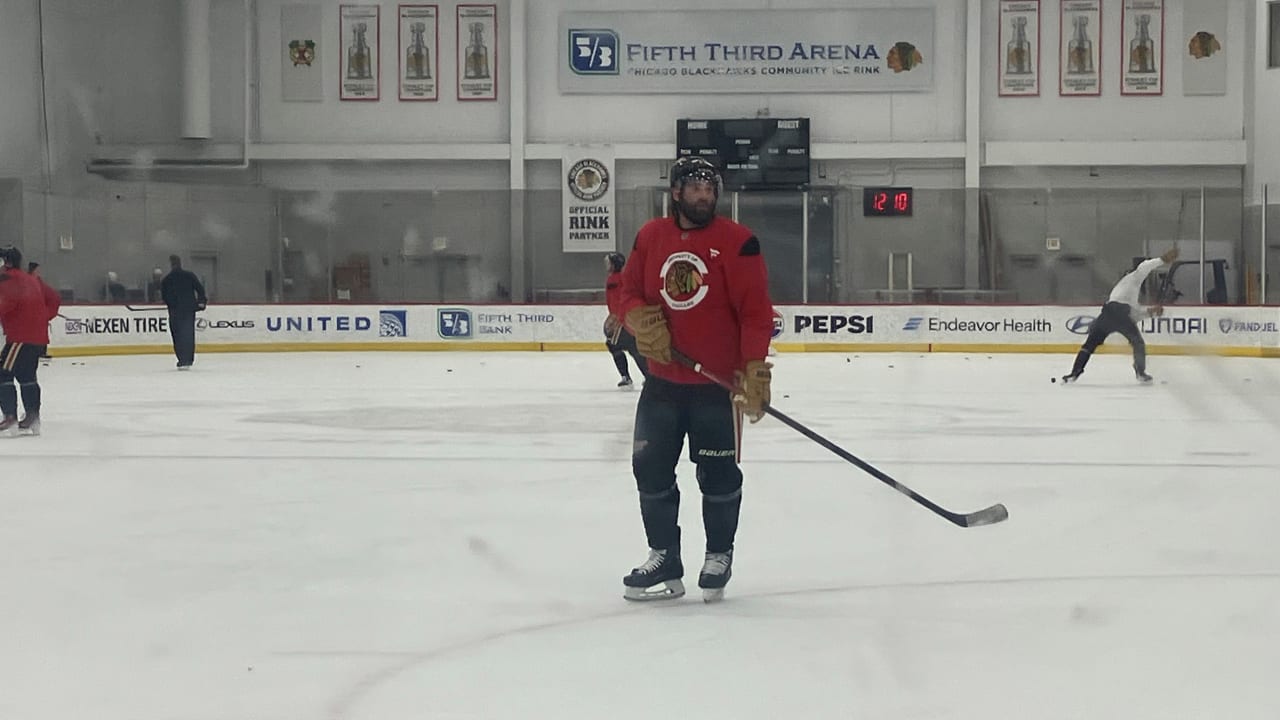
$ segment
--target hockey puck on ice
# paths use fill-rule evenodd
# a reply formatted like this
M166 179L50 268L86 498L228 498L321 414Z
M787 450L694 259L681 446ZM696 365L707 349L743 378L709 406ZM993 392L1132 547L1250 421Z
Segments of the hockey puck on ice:
M1051 383L1056 383L1057 378L1055 377L1051 377Z

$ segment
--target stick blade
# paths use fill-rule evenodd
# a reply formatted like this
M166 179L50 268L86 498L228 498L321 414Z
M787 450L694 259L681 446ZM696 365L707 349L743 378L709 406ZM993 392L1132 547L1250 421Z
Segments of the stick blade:
M995 524L1007 520L1009 516L1007 508L1001 503L986 508L963 516L965 527L974 527Z

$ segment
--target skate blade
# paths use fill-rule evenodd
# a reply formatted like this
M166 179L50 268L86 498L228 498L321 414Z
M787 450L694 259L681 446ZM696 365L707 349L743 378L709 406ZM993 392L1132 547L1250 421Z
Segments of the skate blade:
M725 588L705 588L703 591L703 601L708 604L722 601L724 598Z
M675 579L646 588L634 587L625 587L624 598L629 601L643 602L673 600L684 596L685 589L681 580Z

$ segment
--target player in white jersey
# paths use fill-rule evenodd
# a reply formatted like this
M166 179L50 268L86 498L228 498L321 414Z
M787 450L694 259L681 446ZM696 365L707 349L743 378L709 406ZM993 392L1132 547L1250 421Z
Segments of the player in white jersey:
M1175 260L1178 256L1178 250L1176 246L1159 257L1145 260L1132 271L1123 276L1113 289L1077 355L1071 373L1062 377L1064 383L1075 381L1083 372L1094 350L1103 343L1110 334L1118 331L1130 342L1133 354L1133 365L1137 379L1143 382L1149 382L1153 379L1146 372L1146 358L1145 343L1136 323L1145 317L1163 315L1163 306L1142 307L1139 303L1139 292L1143 283L1152 271Z

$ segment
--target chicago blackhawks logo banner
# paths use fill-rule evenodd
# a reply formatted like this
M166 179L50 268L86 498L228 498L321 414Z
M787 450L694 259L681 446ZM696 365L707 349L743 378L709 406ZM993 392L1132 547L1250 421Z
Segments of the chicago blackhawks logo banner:
M614 160L612 148L608 146L568 146L562 157L563 252L611 252L616 250L614 184Z
M286 5L281 8L281 39L283 46L281 76L282 99L286 102L319 102L324 100L323 74L321 61L320 44L322 37L322 7L314 5Z

